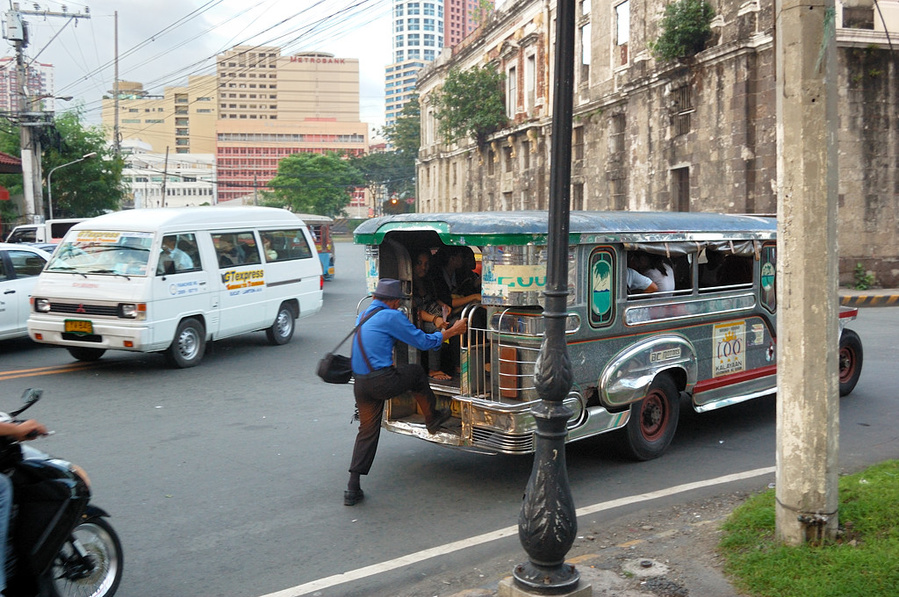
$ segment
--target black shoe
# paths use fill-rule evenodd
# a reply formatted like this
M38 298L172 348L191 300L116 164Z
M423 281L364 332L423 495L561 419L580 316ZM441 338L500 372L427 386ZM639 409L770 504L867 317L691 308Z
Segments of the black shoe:
M346 490L344 493L344 506L352 506L364 500L364 495L363 490L359 489L357 490Z
M441 410L435 411L434 416L431 422L427 424L427 429L430 434L436 434L442 425L452 417L452 412L449 409L445 410Z

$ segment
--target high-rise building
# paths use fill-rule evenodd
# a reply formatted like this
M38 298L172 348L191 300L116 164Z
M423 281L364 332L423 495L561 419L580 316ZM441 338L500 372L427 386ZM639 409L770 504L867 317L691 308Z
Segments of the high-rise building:
M139 83L119 82L119 126L121 141L138 140L147 145L149 153L193 153L214 155L217 191L213 196L220 202L238 200L251 201L277 173L278 163L283 156L302 152L360 154L367 150L368 125L360 121L359 60L316 52L282 55L279 46L238 46L218 56L216 74L190 77L187 87L167 87L161 96L147 94ZM115 103L111 94L103 100L103 125L112 134Z
M414 94L418 71L426 64L436 59L444 47L453 47L477 27L494 5L493 0L488 0L483 5L476 0L394 0L392 24L392 62L386 67L385 82L385 121L388 126L394 124L401 113L403 107Z
M216 77L209 75L189 77L187 86L166 87L162 95L152 95L145 91L141 83L120 81L118 87L119 100L118 104L119 140L140 141L150 146L152 152L177 154L198 153L212 154L215 150L216 100ZM111 136L114 132L115 112L114 90L102 99L102 121L105 129Z
M217 156L218 196L220 201L251 201L276 174L280 159L290 154L308 152L320 153L333 152L349 155L365 154L368 144L368 125L360 121L359 70L358 59L342 58L319 52L307 52L282 57L278 47L238 46L218 57L219 101L219 117L217 127Z
M30 108L50 111L54 111L55 107L53 95L54 91L54 65L35 62L31 62L26 69L27 91L28 96L32 98L39 98L40 106L33 106ZM0 61L0 112L11 113L26 111L26 107L22 105L24 91L20 83L17 68L17 63L15 57L2 57Z

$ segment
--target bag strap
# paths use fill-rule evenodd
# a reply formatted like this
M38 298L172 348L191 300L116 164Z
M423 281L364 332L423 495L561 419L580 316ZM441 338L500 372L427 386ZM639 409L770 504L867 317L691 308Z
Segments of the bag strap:
M343 344L356 332L358 328L379 311L384 309L384 307L379 307L371 312L358 323L335 347L331 352L335 353L339 347Z
M362 344L360 335L356 333L356 337L354 340L354 345L358 344L364 360L368 368L370 373L374 370L369 360ZM379 307L371 312L364 318L360 322L354 329L352 333L354 333L369 319L378 312L384 309L384 307ZM353 348L351 346L351 357Z

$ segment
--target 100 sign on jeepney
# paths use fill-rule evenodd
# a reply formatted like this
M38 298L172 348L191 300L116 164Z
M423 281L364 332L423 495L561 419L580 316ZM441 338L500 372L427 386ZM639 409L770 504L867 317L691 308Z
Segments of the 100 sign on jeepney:
M675 435L683 396L701 413L774 393L777 389L776 348L776 220L759 216L662 212L572 212L570 216L566 339L573 372L572 389L564 401L573 413L568 423L568 442L617 430L632 457L645 461L662 455ZM416 325L422 324L412 299L416 291L415 258L424 252L436 256L450 247L461 247L469 270L480 270L480 300L456 308L452 316L468 319L468 330L459 343L444 346L450 379L430 381L442 408L452 408L452 422L438 434L429 434L411 395L389 400L382 425L390 431L472 451L513 454L533 453L536 425L530 409L538 399L533 376L544 333L543 310L547 252L547 212L534 211L498 213L403 214L367 220L355 230L355 243L364 244L368 291L374 290L379 277L400 279L409 298L402 307ZM862 371L862 346L858 335L845 325L857 316L857 309L840 310L839 385L841 396L852 392ZM427 357L412 347L397 345L395 361L424 363Z

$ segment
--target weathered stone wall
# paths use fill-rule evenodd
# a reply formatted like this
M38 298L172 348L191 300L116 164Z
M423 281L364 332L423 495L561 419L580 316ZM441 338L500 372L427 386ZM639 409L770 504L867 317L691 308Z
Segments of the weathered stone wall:
M715 37L694 59L678 64L658 63L647 49L647 41L655 39L662 2L631 0L630 62L624 67L616 67L608 19L611 3L593 1L591 17L581 16L579 26L592 17L592 64L576 76L571 209L608 210L669 210L775 214L777 206L776 110L772 3L720 2L714 27ZM873 272L879 285L899 288L899 120L899 47L894 53L869 41L849 43L839 35L839 152L840 168L839 239L841 284L852 284L856 263ZM499 132L483 148L468 144L449 147L423 141L419 170L421 211L469 211L547 208L551 143L550 52L541 55L541 75L546 81L539 110L518 113L508 128ZM472 64L490 60L503 70L518 55L502 45L535 23L519 17L503 32L502 16L494 21L492 38L468 54L462 53L455 60ZM439 85L439 73L431 71L429 89ZM539 36L549 35L543 22L552 22L551 16L539 23ZM540 37L541 48L551 46Z

